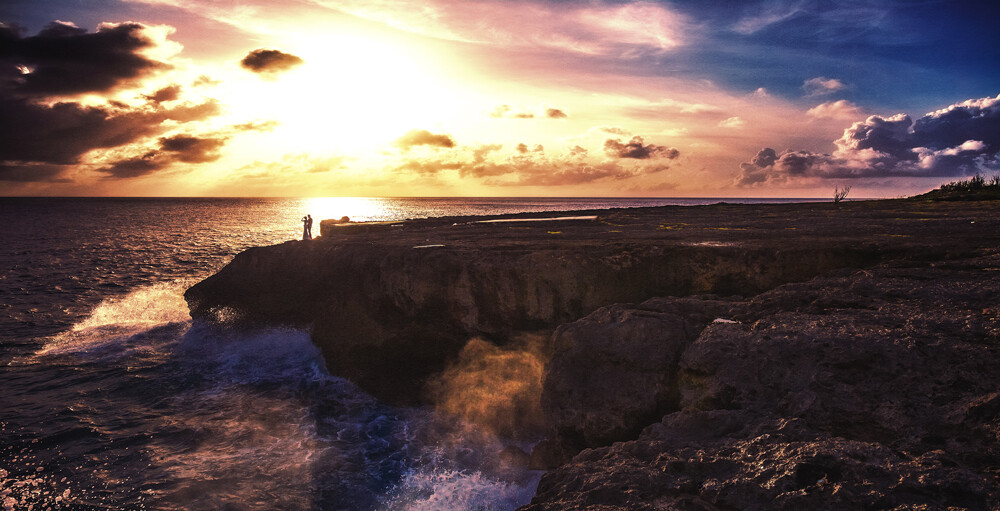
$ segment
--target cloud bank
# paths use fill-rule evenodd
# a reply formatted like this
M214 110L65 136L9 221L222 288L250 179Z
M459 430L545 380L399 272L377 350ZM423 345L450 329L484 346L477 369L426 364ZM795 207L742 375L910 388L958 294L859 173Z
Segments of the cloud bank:
M831 154L786 150L779 154L771 148L764 148L748 162L741 163L737 183L741 185L751 185L768 182L782 182L792 178L838 178L842 179L900 177L955 177L1000 171L1000 95L993 98L971 99L925 115L914 122L907 114L898 114L890 117L870 116L866 120L853 123L835 143L837 149Z

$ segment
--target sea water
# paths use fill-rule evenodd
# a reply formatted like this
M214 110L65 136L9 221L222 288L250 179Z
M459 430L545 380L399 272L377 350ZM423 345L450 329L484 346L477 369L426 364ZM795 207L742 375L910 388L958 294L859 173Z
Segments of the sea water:
M301 217L308 212L316 219L393 220L438 216L554 211L719 202L710 199L138 199L0 198L0 429L0 509L181 509L510 510L529 501L541 474L501 462L496 454L511 444L529 451L530 445L499 437L426 408L397 408L381 403L326 369L322 357L305 332L285 329L230 331L192 321L182 296L185 288L217 271L243 249L301 238Z

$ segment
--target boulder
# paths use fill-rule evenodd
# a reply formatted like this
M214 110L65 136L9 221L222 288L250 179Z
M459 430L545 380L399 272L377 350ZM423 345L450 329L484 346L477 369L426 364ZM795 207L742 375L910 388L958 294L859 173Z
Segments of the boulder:
M656 298L638 305L618 304L602 308L577 321L560 326L553 336L553 354L548 363L543 384L542 405L548 421L563 444L577 450L635 438L641 429L669 411L677 410L678 392L676 381L677 365L682 351L713 318L728 311L731 304L720 300L689 298Z

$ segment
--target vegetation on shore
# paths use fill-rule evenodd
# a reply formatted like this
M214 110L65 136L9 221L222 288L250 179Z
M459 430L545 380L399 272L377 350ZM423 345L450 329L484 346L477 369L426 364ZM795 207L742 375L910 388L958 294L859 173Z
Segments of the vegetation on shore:
M943 185L937 189L912 197L912 199L941 200L1000 200L1000 175L995 175L989 178L978 174L968 179L951 182Z

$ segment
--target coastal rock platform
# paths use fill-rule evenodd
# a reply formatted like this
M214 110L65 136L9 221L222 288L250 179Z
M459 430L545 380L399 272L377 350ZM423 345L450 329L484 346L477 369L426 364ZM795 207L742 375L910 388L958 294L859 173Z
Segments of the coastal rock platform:
M542 339L530 352L541 362L535 404L497 409L516 416L506 423L540 425L546 437L530 455L533 466L549 469L528 509L937 509L941 508L994 509L1000 506L997 423L1000 419L1000 310L1000 203L986 202L885 201L643 208L483 218L442 218L373 224L323 222L320 238L251 249L185 294L194 318L238 326L289 326L309 328L332 373L346 377L380 399L401 404L437 402L442 377L469 353L472 342L502 350L521 350L524 338Z

